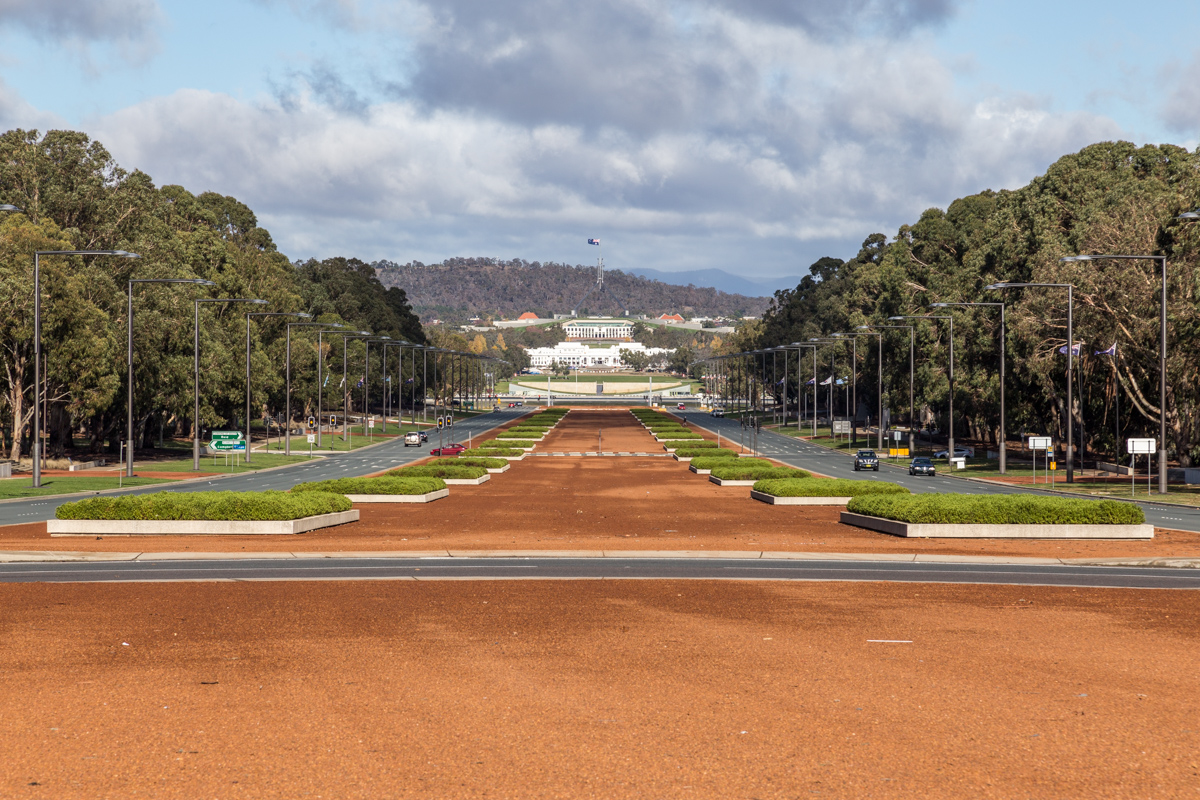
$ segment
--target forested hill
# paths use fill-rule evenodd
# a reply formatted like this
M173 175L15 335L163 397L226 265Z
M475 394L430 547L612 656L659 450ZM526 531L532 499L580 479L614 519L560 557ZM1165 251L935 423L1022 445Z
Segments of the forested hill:
M545 318L555 313L569 313L595 283L595 267L484 258L452 258L438 264L374 262L378 278L385 287L403 287L414 310L425 321L437 316L445 321L461 321L472 315L489 315L512 318L530 310ZM635 314L678 313L686 316L758 316L766 310L771 298L745 296L702 287L674 285L606 269L605 284ZM610 297L593 294L579 311L594 314L620 313L620 309Z

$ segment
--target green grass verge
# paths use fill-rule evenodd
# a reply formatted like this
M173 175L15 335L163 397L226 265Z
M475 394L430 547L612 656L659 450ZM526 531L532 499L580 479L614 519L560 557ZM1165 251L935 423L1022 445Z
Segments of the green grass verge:
M711 476L723 480L755 480L778 479L796 479L811 478L810 473L795 468L754 465L744 465L737 463L733 464L716 466L711 468ZM743 459L737 459L739 463Z
M444 481L437 477L414 476L410 477L394 476L390 475L372 478L344 478L298 484L290 490L302 496L308 493L335 493L339 495L353 494L360 495L423 495L446 488Z
M476 479L488 474L487 468L456 463L448 459L448 463L436 464L427 464L403 467L391 470L386 474L390 476L407 477L434 477L442 479Z
M727 457L693 457L689 465L699 470L730 466L730 459ZM767 459L749 458L738 459L738 464L747 463L754 466L769 467L775 466L775 464Z
M670 431L672 432L660 433L655 436L658 438L666 437L667 441L699 442L704 441L703 437L698 434Z
M306 443L301 451L293 439L293 455L287 456L280 453L267 453L257 452L253 453L251 463L247 465L239 454L236 467L232 466L233 458L229 458L230 464L226 465L224 456L215 458L208 455L202 455L200 461L201 472L229 474L238 474L297 463L308 460ZM190 456L185 459L174 459L159 461L135 462L135 473L169 472L192 472L192 460Z
M497 434L496 438L501 439L519 439L528 438L534 436L540 437L547 432L541 429L529 429L523 428L521 429L512 429L501 432Z
M847 506L848 511L910 523L959 524L1144 524L1144 511L1137 505L1109 500L1091 500L1031 495L991 495L921 494L917 495L864 495L853 499Z
M92 492L123 487L147 486L173 482L178 479L134 477L121 481L115 475L111 477L42 477L42 487L36 488L32 487L32 478L17 478L0 480L0 499L20 498L73 493Z
M537 443L529 440L511 439L495 439L482 442L476 445L476 449L510 449L534 447Z
M300 495L274 491L259 492L164 492L145 495L91 498L62 505L56 511L57 519L118 520L192 520L215 521L262 521L291 520L316 515L350 510L352 503L340 494L316 491Z
M910 494L908 489L893 483L880 481L804 478L806 479L771 479L761 480L753 486L754 490L779 497L853 497L870 494Z
M432 465L445 464L460 464L466 466L481 467L485 469L498 469L502 468L508 464L506 460L498 458L477 458L447 457L427 463Z
M738 454L733 450L721 448L679 448L675 450L675 455L681 458L689 457L722 458L736 458Z
M478 447L465 450L459 455L470 458L479 457L496 457L501 456L512 457L516 457L525 455L525 451L516 449L492 448L486 448Z

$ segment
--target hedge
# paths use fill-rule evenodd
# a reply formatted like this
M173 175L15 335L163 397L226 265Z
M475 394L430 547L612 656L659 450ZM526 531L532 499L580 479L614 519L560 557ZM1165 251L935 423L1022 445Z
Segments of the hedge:
M881 481L838 479L818 479L814 478L798 479L771 479L761 480L754 485L754 490L778 497L853 497L870 494L908 494L910 490L897 484Z
M690 465L698 470L705 469L711 469L715 467L721 467L730 466L729 456L717 457L708 457L708 454L713 451L706 451L704 456L692 458ZM776 465L769 460L756 458L745 458L737 460L739 465L746 464L757 466L772 467Z
M300 496L278 491L258 492L160 492L135 496L97 497L63 504L56 510L56 518L67 520L180 520L223 521L282 521L350 510L352 503L340 494L325 492L313 492Z
M680 440L666 440L661 443L666 447L677 446L681 446L690 449L699 449L718 448L717 442L705 440L693 440L684 439Z
M657 433L655 437L667 437L672 441L692 441L697 442L704 441L702 435L691 433L670 431L665 433Z
M488 474L487 468L457 463L450 461L449 463L437 464L427 464L403 467L387 471L386 475L401 477L433 477L443 479L476 479Z
M793 479L810 478L811 474L805 471L789 467L766 467L758 465L743 465L739 463L734 463L727 466L716 466L711 469L711 476L723 480L751 480L782 479L789 478Z
M508 464L506 460L498 458L461 458L447 457L447 458L427 463L432 465L439 464L458 464L466 466L482 467L486 469L498 469L502 468Z
M675 455L679 457L695 457L697 456L718 458L716 457L730 458L737 457L738 453L736 451L722 448L676 448Z
M1137 505L1110 500L1095 500L1025 495L920 494L916 495L864 495L853 499L847 506L847 511L910 523L959 524L1143 524L1145 520L1143 509Z
M290 490L295 493L323 492L335 492L339 494L372 495L423 495L446 488L446 484L439 477L403 477L390 475L371 478L343 478L298 484Z
M522 438L532 436L542 436L548 432L551 428L537 428L522 427L505 430L497 435L501 437L514 438Z
M463 451L460 455L468 458L485 457L489 457L493 458L502 456L509 457L525 456L525 451L517 449L507 449L496 447L486 448L478 447Z
M476 449L504 449L529 448L534 447L536 443L531 440L505 439L495 439L482 442L476 446Z

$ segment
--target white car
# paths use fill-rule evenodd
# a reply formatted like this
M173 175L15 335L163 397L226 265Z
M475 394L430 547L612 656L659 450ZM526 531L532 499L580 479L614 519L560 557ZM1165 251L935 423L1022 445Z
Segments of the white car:
M963 446L955 446L955 458L972 458L975 456L975 452L974 448ZM933 458L947 458L948 454L948 449L944 449L934 453Z

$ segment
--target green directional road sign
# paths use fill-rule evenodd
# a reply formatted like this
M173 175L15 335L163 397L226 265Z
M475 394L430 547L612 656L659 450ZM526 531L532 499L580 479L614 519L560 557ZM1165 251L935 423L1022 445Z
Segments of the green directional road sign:
M246 449L246 442L227 439L212 440L209 444L211 450L222 452L244 452Z
M214 441L227 440L240 440L244 437L241 431L213 431L211 435Z

